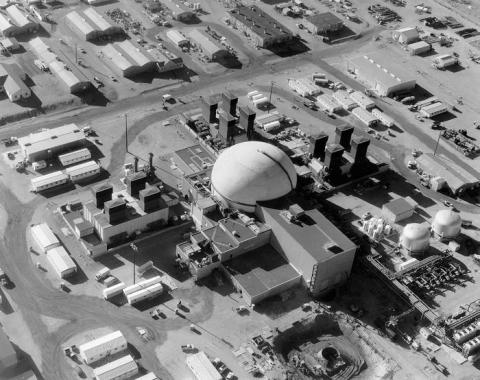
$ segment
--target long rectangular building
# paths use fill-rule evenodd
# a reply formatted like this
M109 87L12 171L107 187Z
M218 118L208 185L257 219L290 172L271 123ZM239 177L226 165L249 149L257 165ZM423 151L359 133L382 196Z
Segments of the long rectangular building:
M197 380L221 380L222 377L203 351L198 352L198 353L188 356L185 361L187 365L195 376Z
M33 192L38 192L42 191L64 184L68 181L68 176L60 171L56 171L39 177L31 178L31 187Z
M47 129L37 133L33 133L24 137L18 138L18 143L22 152L27 160L31 162L53 158L54 155L58 154L70 149L83 146L85 142L85 137L83 132L74 124L68 124L57 128Z
M31 227L31 234L32 238L35 242L40 250L45 253L49 250L54 248L60 246L60 242L46 223L41 223Z
M73 151L62 154L58 156L58 158L62 166L66 166L83 161L87 160L91 158L91 153L89 149L88 148L84 148L82 149Z
M285 43L294 39L293 33L286 27L281 24L275 19L258 7L254 5L250 6L246 6L240 5L229 12L233 23L240 30L246 33L255 40L256 45L263 48L267 48L276 45Z
M357 76L358 79L364 83L381 96L389 96L396 93L412 90L415 88L416 84L414 77L404 70L397 69L395 70L389 68L385 58L378 55L365 55L355 57L347 61L347 70Z
M135 361L131 355L126 355L116 360L94 369L93 373L95 380L118 380L129 379L138 373L138 366Z
M80 356L86 364L90 364L95 362L103 358L123 351L127 349L127 342L121 331L118 330L83 344L79 346L79 350Z
M228 50L202 30L195 28L188 33L188 37L197 45L208 58L209 60L214 61L220 60L225 57L229 55Z
M120 26L112 24L108 21L99 13L95 9L90 7L82 11L75 11L71 12L66 15L70 28L82 37L84 40L89 41L105 38L125 33Z
M0 25L5 24L6 29L4 35L6 37L20 34L31 33L39 29L39 24L33 21L23 12L16 5L12 5L8 7L7 6L6 11L8 16L7 20L8 24L14 25L16 28L11 28L3 22L0 23Z
M64 247L60 246L48 250L46 254L48 260L52 266L54 270L61 279L65 278L73 274L77 271L77 266L68 254Z
M80 181L86 178L91 177L99 173L101 168L97 162L93 161L89 161L84 163L83 163L67 168L65 172L68 176L72 182Z

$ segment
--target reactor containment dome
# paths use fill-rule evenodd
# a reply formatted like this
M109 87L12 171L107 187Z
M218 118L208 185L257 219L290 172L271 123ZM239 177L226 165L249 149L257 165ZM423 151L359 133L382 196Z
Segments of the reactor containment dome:
M430 233L429 229L425 224L412 223L405 226L400 237L399 243L410 255L414 256L423 253L429 246Z
M219 156L214 165L211 176L212 190L213 194L223 202L226 206L248 212L254 212L256 203L260 201L266 201L280 198L295 189L297 181L297 175L293 164L289 157L281 150L273 145L267 143L255 141L251 141L238 144L224 150Z
M439 239L452 239L458 236L461 230L462 220L459 213L455 212L451 210L445 209L437 212L434 218L432 225L432 230L435 237Z

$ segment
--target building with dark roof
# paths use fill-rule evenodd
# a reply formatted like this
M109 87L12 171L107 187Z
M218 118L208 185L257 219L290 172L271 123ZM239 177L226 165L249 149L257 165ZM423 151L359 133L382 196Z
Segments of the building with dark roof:
M342 20L338 17L330 12L322 13L308 16L304 19L303 23L307 30L314 34L326 34L339 31L344 28L344 24Z
M264 48L266 48L293 40L294 36L290 30L281 24L275 19L256 6L252 5L253 6L238 6L229 12L231 17L231 22L241 31L246 33L253 38L257 46Z

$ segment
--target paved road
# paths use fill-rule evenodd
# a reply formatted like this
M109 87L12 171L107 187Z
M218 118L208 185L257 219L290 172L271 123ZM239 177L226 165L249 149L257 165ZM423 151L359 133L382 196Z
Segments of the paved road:
M153 351L154 343L145 344L135 333L135 326L143 326L152 331L156 343L160 343L165 337L165 331L181 327L186 321L173 319L155 323L148 317L131 308L122 308L120 313L118 308L97 298L85 296L70 296L50 286L33 267L26 243L26 234L27 226L37 205L36 200L26 205L20 203L3 184L0 188L0 201L4 206L8 215L8 225L3 239L0 243L0 264L10 275L16 287L8 292L16 302L32 332L34 339L42 349L43 372L46 380L64 380L72 377L70 368L63 358L60 345L68 337L88 329L108 324L125 332L129 341L137 347L150 368L163 378L171 378L156 359ZM320 66L326 73L336 76L350 86L362 90L361 86L351 78L324 62L322 58L339 54L367 41L381 29L375 27L359 39L345 44L328 48L320 52L311 52L269 63L273 60L272 56L263 58L241 71L232 70L218 78L210 76L202 76L198 82L186 84L169 92L178 97L188 96L191 92L236 80L240 80L271 72L278 72L294 68L307 60ZM0 131L0 138L29 133L41 127L53 127L71 122L80 123L93 123L96 118L123 113L139 107L158 106L159 91L151 91L142 95L112 103L105 107L86 107L73 112L66 112L52 116L46 120L43 117L5 126ZM183 105L179 105L168 111L161 110L141 119L129 127L129 136L133 138L151 123L159 119L192 108L193 102ZM48 333L43 323L39 318L39 314L68 320L67 324L53 334ZM123 161L123 135L112 148L112 161L109 169L111 173L115 172ZM427 145L432 146L433 140L395 114L405 130L419 136ZM463 166L456 157L440 147L440 152ZM314 114L333 124L337 124L320 113ZM292 94L282 91L281 95L291 99Z

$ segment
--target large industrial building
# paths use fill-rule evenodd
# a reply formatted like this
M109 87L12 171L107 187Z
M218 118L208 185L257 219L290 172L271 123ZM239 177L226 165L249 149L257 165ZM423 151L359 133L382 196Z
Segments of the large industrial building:
M82 92L89 89L91 87L91 83L87 77L75 66L68 67L64 63L59 61L58 57L44 41L41 37L36 37L29 41L29 44L32 50L39 59L46 64L51 72L57 76L60 81L64 84L70 93L74 94Z
M308 16L306 17L303 22L307 30L314 34L326 34L339 31L344 28L344 24L342 20L331 12L327 12Z
M120 35L124 33L123 29L120 26L112 24L108 21L94 9L90 7L82 11L74 11L67 14L66 17L69 27L86 41L98 40L99 39L110 38L116 35Z
M166 6L170 12L174 20L186 23L190 23L196 20L197 18L196 14L189 8L179 1L171 0L162 1L162 5Z
M388 57L382 57L378 54L375 55L366 55L354 57L347 61L347 70L357 76L358 79L367 85L380 96L389 96L395 93L412 90L416 87L416 81L412 75L403 70L397 69L390 69L387 61Z
M25 84L26 74L22 71L18 65L14 64L0 64L0 93L4 92L8 97L11 102L15 102L20 100L29 98L31 95L31 91L29 87Z
M206 55L210 61L215 61L222 60L230 54L228 50L222 45L202 30L195 28L188 33L189 39L195 43L202 51Z
M69 124L60 127L49 129L22 137L17 140L21 151L25 157L26 160L32 162L51 159L57 155L71 149L83 147L85 143L85 134L74 124Z
M268 48L274 45L285 43L294 39L293 33L287 28L281 24L275 19L256 6L255 5L247 6L240 5L229 12L232 23L241 31L246 33L253 38L257 46L264 48Z
M4 37L9 37L34 32L39 29L39 24L33 21L14 4L6 8L7 16L0 13L0 31Z
M204 277L216 270L221 270L228 276L247 304L254 305L266 298L284 291L298 284L303 284L315 295L329 291L344 282L349 276L357 247L316 209L301 208L302 199L290 194L296 189L297 175L293 164L284 152L270 144L254 141L250 141L232 146L220 154L213 168L211 176L211 194L206 187L201 197L193 198L192 213L199 231L191 234L189 241L177 245L177 258L186 263L196 279ZM222 210L230 210L226 218L213 222L207 216L211 209L202 208L198 203L203 202L209 195Z

